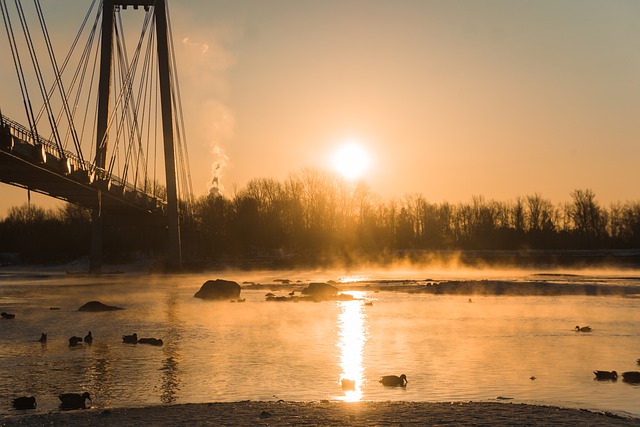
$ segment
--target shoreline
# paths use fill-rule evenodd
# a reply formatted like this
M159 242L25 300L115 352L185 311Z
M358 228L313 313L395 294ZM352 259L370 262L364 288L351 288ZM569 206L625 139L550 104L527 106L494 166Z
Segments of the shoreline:
M177 270L167 269L161 259L148 257L133 257L127 260L117 261L104 261L105 274L141 273L146 274L169 274L210 273L223 272L230 269L247 272L265 270L282 271L324 268L328 269L381 268L385 269L405 266L461 269L481 269L486 268L538 270L566 270L603 269L640 270L640 247L632 249L482 249L478 250L464 249L414 249L399 250L354 258L348 257L344 259L320 253L306 254L291 253L287 254L266 252L262 254L250 255L223 256L218 259L208 259L185 261L183 268ZM40 269L59 272L71 272L89 275L89 256L86 255L71 261L51 264L20 262L19 255L0 253L0 268L23 270Z
M604 427L625 426L640 426L640 418L628 418L613 413L519 403L477 402L411 402L397 401L375 402L371 401L355 402L301 402L244 401L227 403L184 404L135 408L93 409L62 412L58 411L40 414L14 414L5 416L1 422L1 426L118 426L125 425L148 426L198 425L257 426L289 425L302 426L354 426L439 425L474 426L600 426Z

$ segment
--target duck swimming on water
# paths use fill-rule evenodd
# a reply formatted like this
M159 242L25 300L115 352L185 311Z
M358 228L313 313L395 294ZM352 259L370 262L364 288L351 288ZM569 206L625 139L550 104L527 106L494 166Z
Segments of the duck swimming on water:
M69 345L70 347L74 347L76 346L84 340L81 337L73 336L70 338L69 339Z
M630 372L626 372L622 373L623 381L630 383L640 383L640 372L636 371L628 371Z
M13 399L12 403L14 408L20 410L22 410L35 409L37 405L36 400L36 398L32 396L31 397L23 396Z
M65 393L58 396L61 402L60 407L63 409L86 409L86 399L91 400L90 394L87 392L81 394L75 393Z
M132 335L122 335L123 343L136 344L137 344L138 340L137 333L133 333Z
M162 339L152 338L140 338L138 341L139 344L148 344L156 346L161 346L163 345L163 341Z
M591 332L592 330L593 329L589 326L579 327L581 326L576 326L575 329L576 332Z
M617 372L615 371L603 371L597 370L599 371L593 371L597 380L617 380L618 376Z
M355 390L356 388L356 384L355 380L347 379L342 379L341 381L341 385L343 390Z
M384 386L397 387L405 387L407 383L407 378L405 374L403 374L399 376L392 375L386 376L381 377L380 381L378 381L384 385Z

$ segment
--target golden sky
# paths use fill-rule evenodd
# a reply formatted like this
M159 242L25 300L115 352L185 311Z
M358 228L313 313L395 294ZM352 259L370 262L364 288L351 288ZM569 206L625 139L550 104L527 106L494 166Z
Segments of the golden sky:
M640 199L640 1L549 0L521 1L475 0L313 0L229 0L221 1L169 0L181 85L194 190L198 196L207 192L217 165L227 196L253 178L270 177L281 180L305 167L331 169L334 153L348 141L356 141L369 156L369 166L362 177L374 192L387 199L420 192L428 201L470 201L473 195L504 201L536 193L555 202L569 201L572 190L590 188L602 204ZM60 56L65 54L90 2L59 0L41 3ZM11 62L1 61L0 107L4 114L22 119L21 102L15 96L16 77ZM1 184L0 189L0 216L9 206L26 202L26 192ZM7 58L7 44L3 29L0 53Z

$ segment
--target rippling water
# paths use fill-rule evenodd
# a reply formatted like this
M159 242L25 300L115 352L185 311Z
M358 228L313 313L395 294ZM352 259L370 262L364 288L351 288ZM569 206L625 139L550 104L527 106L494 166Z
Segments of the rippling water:
M58 393L89 391L97 408L243 400L339 400L482 401L508 397L514 401L612 411L640 416L640 386L625 382L594 381L592 370L640 371L640 298L627 297L561 296L556 297L470 296L411 294L405 291L423 282L404 282L396 293L390 278L402 279L425 273L387 271L348 276L324 273L234 272L213 275L154 277L150 276L74 277L63 274L33 275L3 273L0 277L0 310L16 314L16 319L0 321L0 414L12 413L11 399L21 395L36 395L39 413L58 409ZM357 300L342 302L266 302L265 292L285 295L311 281L349 280L338 286ZM243 303L203 301L192 297L205 280L221 277L229 280L259 282L265 287L242 286ZM594 274L544 277L544 281L639 286L640 277L632 275ZM122 311L99 313L78 312L77 308L91 299L127 308ZM142 337L163 338L163 347L123 344L120 336L135 332ZM409 380L407 388L387 388L377 382L381 375L405 373ZM67 339L73 335L83 336L91 329L95 342L70 349ZM341 379L355 380L355 390L342 390ZM574 326L589 324L594 330L590 333L575 333ZM482 278L484 273L458 273L455 278ZM514 274L509 280L528 281L535 276ZM49 333L46 346L36 342L42 332ZM291 279L291 285L278 285L278 278Z

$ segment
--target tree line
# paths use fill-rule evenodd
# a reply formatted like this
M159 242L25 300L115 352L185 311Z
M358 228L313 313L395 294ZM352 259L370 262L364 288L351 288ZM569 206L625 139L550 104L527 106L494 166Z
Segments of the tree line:
M561 250L640 249L640 202L617 202L605 207L600 204L592 190L580 189L571 192L569 202L554 204L539 194L518 197L512 201L494 201L478 196L469 201L455 204L430 202L419 193L392 200L383 200L362 182L351 183L325 171L305 169L281 181L268 178L254 179L228 197L215 191L197 199L190 214L182 219L183 252L188 259L221 260L227 258L283 257L306 258L318 262L355 259L374 260L413 251L463 250ZM0 252L19 252L37 258L39 253L73 257L88 253L90 237L90 215L83 209L69 205L58 212L48 212L39 208L15 207L0 224ZM139 252L158 253L162 250L157 231L113 227L105 252L114 255Z

